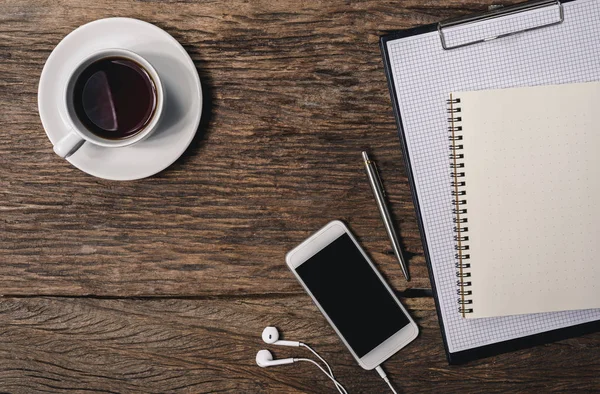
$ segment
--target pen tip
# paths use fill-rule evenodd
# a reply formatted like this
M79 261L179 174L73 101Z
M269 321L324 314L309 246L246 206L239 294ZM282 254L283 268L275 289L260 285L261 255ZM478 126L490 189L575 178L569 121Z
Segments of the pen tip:
M369 160L369 157L366 151L362 151L362 155L364 160L367 161Z

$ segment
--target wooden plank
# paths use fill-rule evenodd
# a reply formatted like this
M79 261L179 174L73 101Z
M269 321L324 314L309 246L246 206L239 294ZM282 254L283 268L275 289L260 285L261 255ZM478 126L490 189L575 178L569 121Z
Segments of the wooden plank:
M355 362L306 296L290 296L282 298L237 298L182 300L104 300L79 298L12 298L0 300L0 384L4 392L19 393L67 391L108 393L117 392L236 392L257 393L334 392L333 385L311 364L298 364L262 369L254 364L256 351L266 347L259 335L266 324L277 325L286 339L303 341L311 345L330 362L335 374L351 393L387 392L387 388L375 371L364 371ZM496 392L550 392L554 391L589 392L600 390L599 367L600 333L455 367L448 366L444 358L441 340L431 299L404 299L421 327L420 337L384 365L399 392L489 393ZM304 349L270 346L270 350L279 358L310 356Z
M297 2L290 0L245 2L67 0L57 1L0 0L0 231L0 293L20 296L0 298L0 390L13 393L50 392L333 392L333 385L310 364L261 369L253 364L256 351L265 347L259 335L266 324L278 325L286 339L307 341L331 362L337 376L350 392L387 392L376 373L361 370L284 266L284 253L332 218L346 220L419 322L422 335L385 365L399 392L600 392L598 352L600 333L452 367L446 363L432 298L418 296L429 283L377 43L379 34L484 9L491 1L478 0ZM175 165L152 179L122 183L99 180L82 173L54 155L37 116L37 84L44 61L61 38L80 25L110 15L139 18L162 27L180 41L193 58L204 85L206 106L200 131L192 146ZM359 158L362 149L370 149L380 165L410 265L413 282L405 283L382 228ZM297 349L270 347L276 357L306 356Z
M282 292L293 293L300 289L284 266L284 253L331 219L346 219L396 287L429 287L427 275L377 42L383 31L405 28L485 7L483 1L383 2L377 1L300 3L291 0L251 2L89 1L0 1L0 163L0 257L1 263L0 294L124 295L197 295ZM193 145L176 164L159 175L136 182L112 182L89 177L54 155L37 116L37 82L46 58L61 39L79 25L108 16L129 16L155 23L176 37L193 57L205 88L205 105L202 125ZM409 284L404 283L382 226L360 160L360 150L371 149L381 166L414 280Z

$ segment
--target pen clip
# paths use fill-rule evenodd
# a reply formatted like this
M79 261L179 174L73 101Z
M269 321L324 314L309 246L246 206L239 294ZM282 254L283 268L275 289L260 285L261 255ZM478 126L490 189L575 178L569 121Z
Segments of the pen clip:
M382 193L383 197L386 197L387 195L386 191L383 185L382 179L381 179L377 164L376 162L371 161L372 165L373 163L373 168L376 175L379 186Z

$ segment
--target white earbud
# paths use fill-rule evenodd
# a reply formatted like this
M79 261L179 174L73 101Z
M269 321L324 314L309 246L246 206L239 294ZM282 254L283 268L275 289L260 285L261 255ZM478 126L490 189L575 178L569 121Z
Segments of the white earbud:
M263 367L267 367L281 365L294 363L296 359L290 358L283 359L277 360L273 360L273 357L270 351L266 350L260 350L256 356L256 362L258 366Z
M301 346L300 342L293 341L279 340L279 334L277 328L269 326L264 329L262 334L262 338L265 343L269 344L285 346L290 346L297 347Z
M277 360L273 360L273 356L269 350L260 350L256 356L256 362L259 367L268 367L287 364L290 364L301 361L310 362L319 368L327 377L333 381L340 394L347 394L345 389L335 378L329 365L319 354L306 344L300 342L292 341L279 340L279 333L276 327L269 326L264 329L262 335L263 341L268 344L298 347L302 346L306 348L322 361L327 368L328 373L323 367L313 360L305 358L289 358Z

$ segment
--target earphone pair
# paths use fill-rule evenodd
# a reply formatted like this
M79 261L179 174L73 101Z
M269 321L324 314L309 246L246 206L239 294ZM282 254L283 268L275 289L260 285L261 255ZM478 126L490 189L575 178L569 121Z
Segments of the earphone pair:
M280 340L277 328L269 326L264 329L262 334L262 338L265 343L273 345L297 347L305 347L324 363L327 368L328 372L312 359L304 358L290 358L274 360L271 351L264 349L259 351L256 356L256 361L257 365L264 368L273 366L289 364L301 361L304 361L312 363L318 367L322 372L332 380L340 393L347 394L345 389L335 378L329 365L319 354L306 344L300 342L294 341Z

